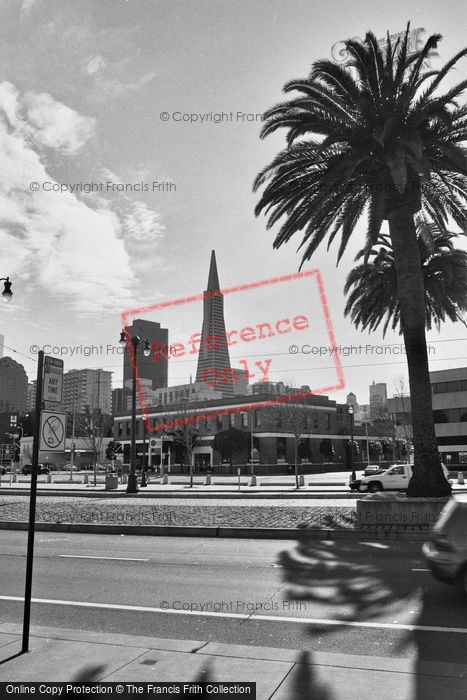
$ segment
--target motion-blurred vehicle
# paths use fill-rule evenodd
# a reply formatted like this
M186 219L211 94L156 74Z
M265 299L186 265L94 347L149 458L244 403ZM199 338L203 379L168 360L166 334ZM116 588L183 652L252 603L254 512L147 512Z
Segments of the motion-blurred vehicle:
M433 528L431 539L422 546L423 555L435 578L443 583L458 584L467 602L467 500L461 500L457 497L452 497L445 506Z
M25 475L31 475L32 473L32 466L31 464L27 464L22 466L22 474ZM50 473L50 469L46 466L43 464L39 464L38 467L38 474L48 474Z

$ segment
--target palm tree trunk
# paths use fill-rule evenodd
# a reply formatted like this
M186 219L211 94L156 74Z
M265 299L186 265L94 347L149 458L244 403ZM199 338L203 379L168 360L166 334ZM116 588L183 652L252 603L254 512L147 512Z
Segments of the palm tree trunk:
M421 497L450 495L451 487L444 477L440 464L433 417L432 400L425 330L425 295L419 250L412 211L408 203L404 201L389 214L389 226L394 255L397 280L397 289L401 312L401 324L407 357L411 403L414 451L413 475L407 491L408 495Z

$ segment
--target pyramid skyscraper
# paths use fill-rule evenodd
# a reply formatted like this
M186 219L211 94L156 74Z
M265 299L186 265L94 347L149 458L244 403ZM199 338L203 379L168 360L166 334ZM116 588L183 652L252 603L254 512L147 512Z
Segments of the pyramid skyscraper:
M224 316L223 296L220 292L220 288L215 253L213 249L211 257L207 288L204 292L203 309L203 320L196 378L196 382L215 383L215 391L221 391L223 396L230 397L234 395L234 390L229 352L227 344Z

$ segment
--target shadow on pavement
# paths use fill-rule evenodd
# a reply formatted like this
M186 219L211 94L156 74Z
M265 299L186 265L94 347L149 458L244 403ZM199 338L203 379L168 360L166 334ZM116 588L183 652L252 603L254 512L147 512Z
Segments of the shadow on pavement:
M326 614L338 621L368 622L383 618L391 622L398 619L407 620L418 626L455 626L446 620L446 615L459 619L459 614L463 609L459 595L454 588L433 583L430 573L417 585L414 581L405 543L391 541L388 548L355 541L320 541L307 539L305 535L298 539L295 549L282 551L278 556L286 586L285 596L287 600L326 605ZM431 662L467 664L467 635L456 633L446 634L414 629L401 631L402 639L390 649L382 650L381 656L406 655L404 651L409 647L416 648L417 661L414 665L416 676L412 700L425 700L443 697L445 689L449 687L450 700L467 697L467 679L454 680L426 674ZM305 666L297 678L296 698L306 697L321 698L331 697L313 688L306 690L313 679L306 676L311 666ZM333 632L347 629L344 624L331 626L319 625L309 627L310 636L318 638ZM416 615L408 618L407 612L416 609Z

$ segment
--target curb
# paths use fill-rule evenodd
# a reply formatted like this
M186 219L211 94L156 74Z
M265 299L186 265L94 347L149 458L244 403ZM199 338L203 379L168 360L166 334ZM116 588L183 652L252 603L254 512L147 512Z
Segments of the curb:
M368 541L377 540L416 541L425 542L429 535L429 531L401 531L369 530L361 531L341 529L314 529L270 528L245 528L186 526L146 526L69 523L46 523L36 522L35 531L47 532L51 531L55 532L97 534L160 536L230 538L259 539L278 539L309 540L307 539ZM28 523L17 521L0 521L0 530L28 530Z
M241 499L245 498L252 499L320 499L345 500L361 498L362 494L348 492L317 492L313 491L287 492L276 491L272 492L248 491L193 491L189 490L177 491L146 492L140 491L136 494L127 495L125 491L109 490L98 491L54 490L37 488L37 496L100 498L164 498L221 499ZM26 496L30 494L30 489L0 489L0 495Z

